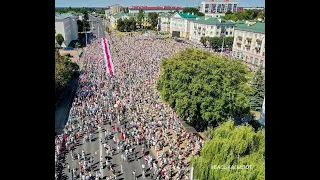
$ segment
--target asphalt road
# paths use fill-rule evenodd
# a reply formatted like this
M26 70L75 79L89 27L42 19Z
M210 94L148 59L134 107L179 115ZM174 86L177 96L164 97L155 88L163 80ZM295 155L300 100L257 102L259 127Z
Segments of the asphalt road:
M103 23L104 20L103 19L99 17L95 17L91 15L89 15L89 20L93 21L91 23L90 21L90 26L93 26L94 28L94 29L91 27L92 32L95 37L100 38L106 37L105 34L105 23Z
M147 164L145 164L145 161L141 152L142 145L136 146L136 151L140 160L135 161L133 157L130 157L129 161L125 162L121 161L121 153L115 153L112 157L107 156L103 147L99 141L100 137L103 139L102 144L106 142L109 145L114 149L116 149L116 145L113 142L112 138L105 141L104 136L104 132L107 127L110 131L112 129L110 125L105 122L105 124L100 132L96 129L94 135L93 133L93 138L92 142L86 142L85 144L81 141L73 152L74 154L79 153L80 155L83 149L87 158L93 158L94 162L94 167L91 172L94 177L97 171L100 171L104 180L107 177L111 176L111 172L105 167L101 170L99 160L100 162L100 156L102 156L104 160L103 159L104 164L107 159L112 159L110 161L113 165L113 169L115 170L118 180L128 180L133 179L132 172L136 170L137 179L149 180L151 171L152 170L146 171L146 176L144 179L142 176L142 172L141 165L144 163L147 169ZM79 167L77 159L72 160L70 151L66 158L66 162L70 165L70 169L75 168L78 176L79 174ZM66 167L64 172L66 179L71 180L71 175L68 171ZM116 136L120 139L120 134L116 133L112 134ZM97 156L94 152L98 150ZM123 172L121 172L121 164L123 169L122 168ZM150 150L146 149L147 153ZM128 123L127 121L122 123ZM74 157L77 158L76 154Z

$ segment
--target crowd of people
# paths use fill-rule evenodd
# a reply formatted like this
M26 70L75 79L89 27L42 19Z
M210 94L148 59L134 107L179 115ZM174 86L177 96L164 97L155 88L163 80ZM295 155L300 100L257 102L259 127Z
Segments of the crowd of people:
M72 179L102 179L101 170L93 171L94 158L86 155L80 144L91 143L95 133L104 133L104 138L98 140L104 151L110 157L119 153L123 162L128 162L129 159L137 160L139 156L143 157L141 168L143 178L149 170L151 179L188 179L190 167L188 157L199 153L204 141L199 137L191 133L187 133L181 123L179 118L172 109L161 101L159 93L155 88L155 84L160 72L160 63L163 58L167 58L186 48L189 44L183 44L167 39L158 39L158 35L150 34L148 36L132 34L121 37L112 31L107 36L110 46L111 55L114 66L115 74L109 76L103 61L103 53L100 39L95 39L85 48L85 66L80 76L78 89L70 111L69 119L64 129L64 133L56 138L56 178L60 179L64 169L70 172ZM106 179L117 179L111 160L100 157L100 169L107 167L111 175ZM78 161L79 167L72 167L64 162L65 156L70 152L72 160ZM132 173L133 179L137 178L136 169ZM82 154L73 152L77 147ZM113 140L112 145L105 140ZM141 151L137 152L138 146Z

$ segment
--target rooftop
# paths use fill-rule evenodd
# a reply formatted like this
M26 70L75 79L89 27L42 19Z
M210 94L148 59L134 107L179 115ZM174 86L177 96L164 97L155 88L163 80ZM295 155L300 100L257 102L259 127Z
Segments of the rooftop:
M227 20L221 19L221 23L219 20L219 18L209 17L200 17L195 19L189 20L191 21L198 24L216 25L219 24L236 24L232 22Z
M172 14L168 13L163 13L159 14L159 17L168 17L166 18L172 17Z
M265 23L263 22L257 22L255 23L250 26L246 23L237 23L235 27L236 30L250 31L251 32L265 33Z
M188 13L177 13L183 18L195 18L199 17L199 16Z
M70 13L62 13L56 12L55 15L55 19L63 19L71 17L75 17L76 16Z
M141 10L139 9L144 10L183 10L183 7L179 6L131 6L130 5L129 10Z

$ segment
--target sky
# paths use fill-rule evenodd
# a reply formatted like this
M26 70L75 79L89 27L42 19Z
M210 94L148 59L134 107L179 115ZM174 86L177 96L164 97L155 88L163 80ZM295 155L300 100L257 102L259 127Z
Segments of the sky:
M173 5L187 7L194 7L199 5L199 3L205 0L55 0L55 7L70 7L68 6L75 7L101 7L110 6L114 4L119 4L124 7L136 5L145 5L149 6L166 5ZM229 0L231 1L235 1L239 3L237 7L255 7L259 6L265 7L265 0ZM222 0L214 0L217 1L224 1ZM210 0L206 0L204 1L208 1Z

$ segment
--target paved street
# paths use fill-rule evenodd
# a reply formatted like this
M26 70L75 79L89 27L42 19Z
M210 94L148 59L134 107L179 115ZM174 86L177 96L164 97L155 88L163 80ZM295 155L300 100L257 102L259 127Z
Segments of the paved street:
M100 16L96 17L92 16L94 15L89 15L89 20L94 22L90 22L90 26L91 26L93 25L94 29L91 27L92 31L94 36L98 38L106 37L105 34L105 24L102 22L104 21Z

